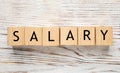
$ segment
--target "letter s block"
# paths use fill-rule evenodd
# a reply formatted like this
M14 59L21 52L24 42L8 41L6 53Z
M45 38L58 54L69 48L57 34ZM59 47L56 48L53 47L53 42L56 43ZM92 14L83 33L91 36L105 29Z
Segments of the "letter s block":
M19 45L24 45L24 27L8 27L8 45L12 46Z
M102 26L100 27L96 27L96 45L106 45L109 46L107 45L112 45L112 27L110 26Z

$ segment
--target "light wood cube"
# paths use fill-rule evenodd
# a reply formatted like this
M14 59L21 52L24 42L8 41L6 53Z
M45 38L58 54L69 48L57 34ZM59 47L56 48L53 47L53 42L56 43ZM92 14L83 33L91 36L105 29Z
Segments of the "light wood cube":
M112 45L112 27L110 26L103 26L99 27L96 27L96 45Z
M77 45L77 27L61 27L60 30L60 45Z
M78 45L95 45L95 27L89 26L90 27L85 26L87 27L82 26L84 27L78 27Z
M42 28L38 27L25 27L25 45L42 45L42 38L43 40L42 35Z
M24 45L24 27L8 27L8 45L12 46L19 45Z
M59 27L43 27L43 46L59 46Z

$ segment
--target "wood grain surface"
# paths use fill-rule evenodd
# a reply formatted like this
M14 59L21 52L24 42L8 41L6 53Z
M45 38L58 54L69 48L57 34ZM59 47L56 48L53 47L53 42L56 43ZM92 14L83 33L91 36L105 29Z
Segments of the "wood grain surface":
M120 0L0 0L0 73L120 73ZM98 26L102 26L106 25L109 26L109 25L113 27L113 45L111 46L67 46L51 47L31 46L16 46L12 47L7 45L7 27L10 26L43 26L41 27L48 26L94 26L92 25Z

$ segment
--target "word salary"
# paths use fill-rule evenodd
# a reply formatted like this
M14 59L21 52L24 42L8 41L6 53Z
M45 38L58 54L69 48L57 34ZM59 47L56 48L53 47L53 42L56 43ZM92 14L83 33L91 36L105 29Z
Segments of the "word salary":
M96 26L98 27L90 26L82 26L80 27L8 27L8 45L12 46L23 45L34 45L47 46L51 46L68 45L112 45L112 27L110 26Z

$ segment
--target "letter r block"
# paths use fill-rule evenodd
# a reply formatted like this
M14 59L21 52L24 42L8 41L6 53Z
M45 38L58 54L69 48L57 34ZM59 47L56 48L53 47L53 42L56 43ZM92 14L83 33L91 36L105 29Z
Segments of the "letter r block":
M87 27L82 26L84 27L79 27L78 30L78 45L95 45L95 27L89 26L90 27L86 26Z
M77 27L61 27L60 30L60 45L77 45Z
M59 46L59 27L43 27L43 46Z
M110 26L102 26L100 27L96 27L96 45L108 45L106 46L111 45L112 45L112 27ZM104 34L104 35L103 36L103 34Z
M7 31L8 29L8 38L7 36L8 41L8 45L12 46L19 45L24 45L24 27L8 27Z
M40 45L41 47L42 43L42 28L40 27L25 27L25 45Z

